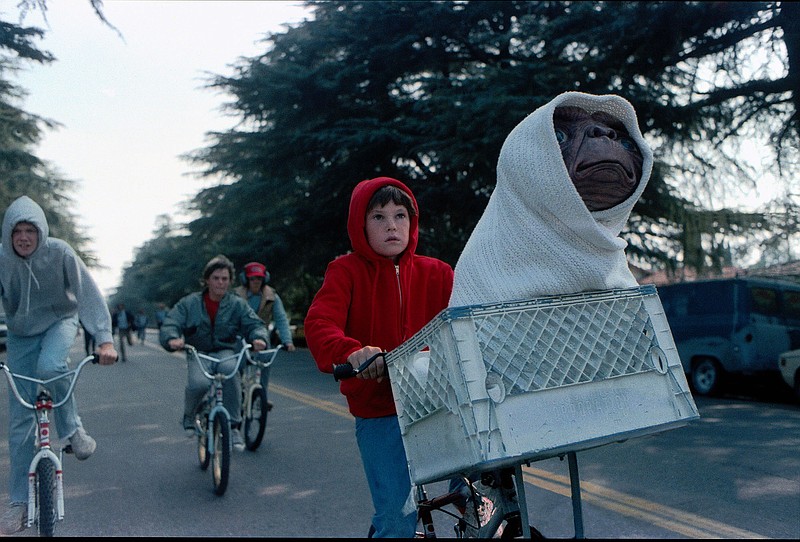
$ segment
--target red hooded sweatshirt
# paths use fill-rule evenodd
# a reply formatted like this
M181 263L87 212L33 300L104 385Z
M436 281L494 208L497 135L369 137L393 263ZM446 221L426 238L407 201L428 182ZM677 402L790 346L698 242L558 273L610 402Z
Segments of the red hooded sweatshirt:
M361 182L354 188L349 208L348 231L353 251L337 258L328 265L322 286L315 296L305 319L306 341L321 372L332 373L334 364L344 364L349 355L365 346L375 346L387 351L394 349L418 331L447 306L453 283L453 269L441 260L415 254L418 240L418 205L411 191L400 181L385 176ZM386 185L396 185L410 196L416 211L410 222L409 243L396 266L392 259L377 255L369 245L365 232L367 206L371 197L377 190ZM371 418L397 414L388 378L381 380L352 378L341 381L340 390L346 396L350 411L355 417Z

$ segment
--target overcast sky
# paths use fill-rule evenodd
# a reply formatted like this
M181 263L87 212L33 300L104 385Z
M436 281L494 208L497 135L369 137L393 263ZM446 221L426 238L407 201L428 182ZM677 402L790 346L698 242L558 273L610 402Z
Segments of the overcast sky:
M240 57L251 57L265 50L258 42L268 33L284 31L284 23L296 23L309 16L299 2L258 1L104 0L104 11L108 20L121 32L123 39L96 17L88 0L48 0L47 23L40 12L29 13L21 24L46 29L46 38L37 44L58 59L47 66L33 65L18 74L17 83L29 92L22 109L59 122L64 126L47 134L36 153L49 162L65 177L79 181L76 214L94 242L92 248L107 269L92 272L105 293L119 285L123 267L132 261L134 250L152 237L158 215L169 214L179 219L180 205L205 185L178 156L206 145L205 132L230 128L235 120L222 115L219 108L229 98L202 88L208 73L232 75L231 65ZM16 23L17 12L5 5L3 17Z
M33 65L20 73L16 81L30 92L22 108L63 124L60 129L47 133L37 152L64 176L79 182L76 214L94 242L91 248L106 268L92 271L105 293L119 285L123 267L132 261L134 250L152 237L158 215L169 214L181 221L180 206L207 183L191 175L192 167L178 157L206 145L205 133L230 128L235 120L221 115L220 106L230 98L203 88L208 74L232 75L231 65L240 57L251 57L265 51L260 41L266 34L284 31L286 23L298 23L309 15L299 2L182 0L104 0L104 10L108 19L123 34L122 38L98 19L87 0L47 0L47 23L39 11L28 14L22 24L46 29L46 37L38 45L54 54L57 60L47 66ZM764 202L783 187L767 172L763 173L756 197L735 191L729 195L732 202ZM16 0L6 0L0 7L5 20L16 20ZM754 147L744 149L756 162L764 154Z

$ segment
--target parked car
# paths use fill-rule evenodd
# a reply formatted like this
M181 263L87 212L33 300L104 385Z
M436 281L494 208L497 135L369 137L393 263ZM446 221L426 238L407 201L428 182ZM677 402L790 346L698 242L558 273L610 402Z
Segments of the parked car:
M794 392L795 398L800 402L800 349L788 351L780 355L778 365L783 379L790 387Z
M708 280L661 286L658 290L685 372L694 392L700 395L713 395L722 391L727 375L763 375L771 372L776 378L778 369L776 362L781 353L800 348L800 284L784 280L755 277Z
M8 332L6 321L6 317L4 313L0 313L0 350L4 350L6 348L7 336L7 330Z

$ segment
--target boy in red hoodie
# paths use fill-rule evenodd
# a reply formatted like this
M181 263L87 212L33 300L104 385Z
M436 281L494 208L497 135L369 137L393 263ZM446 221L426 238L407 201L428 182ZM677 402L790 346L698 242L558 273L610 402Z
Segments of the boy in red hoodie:
M447 264L437 259L416 254L419 216L417 202L408 187L396 179L381 177L360 182L354 189L351 198L347 228L353 251L337 258L328 265L323 283L315 297L305 319L305 332L308 346L321 372L332 373L334 364L351 363L355 368L375 353L394 349L418 331L447 306L453 283L453 269ZM355 419L356 435L375 510L370 531L374 537L414 537L416 524L416 510L393 398L383 359L379 358L355 378L342 380L340 388Z

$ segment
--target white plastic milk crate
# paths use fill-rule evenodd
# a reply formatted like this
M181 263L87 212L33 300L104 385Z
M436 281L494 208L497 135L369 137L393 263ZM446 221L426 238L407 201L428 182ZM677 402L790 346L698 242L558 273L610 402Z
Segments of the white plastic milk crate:
M456 474L516 465L680 427L699 417L655 286L651 286L539 298L527 301L446 308L413 337L388 354L386 358L412 481L419 484L442 480Z

